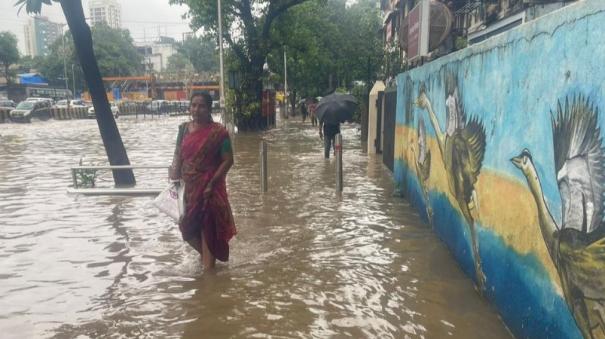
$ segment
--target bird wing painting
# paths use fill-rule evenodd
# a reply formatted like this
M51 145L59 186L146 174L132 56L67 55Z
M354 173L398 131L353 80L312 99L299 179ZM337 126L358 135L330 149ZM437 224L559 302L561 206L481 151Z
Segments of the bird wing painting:
M425 203L425 207L429 223L432 223L432 210L429 199L429 195L428 180L430 176L431 160L431 153L428 147L426 137L426 130L423 118L420 115L418 123L418 131L417 140L419 153L415 158L416 173L419 177Z
M483 125L479 119L475 117L467 121L463 103L461 99L462 95L458 85L457 76L449 72L444 80L445 84L446 127L444 133L441 129L437 116L433 109L424 85L420 86L419 94L416 102L417 106L426 110L435 133L440 152L445 168L449 190L455 199L460 210L469 227L476 276L480 291L484 291L485 283L485 277L482 270L474 219L470 211L478 205L474 193L474 186L477 181L484 157L486 142L486 137Z
M556 224L542 191L542 187L536 166L529 150L525 150L518 156L510 160L523 172L537 205L539 226L551 258L558 272L566 302L580 330L585 338L605 338L605 223L603 219L604 208L603 202L605 171L605 150L602 145L600 130L598 126L598 111L585 96L577 96L570 102L567 97L564 105L558 103L556 113L552 113L553 148L556 177L562 205L561 225Z

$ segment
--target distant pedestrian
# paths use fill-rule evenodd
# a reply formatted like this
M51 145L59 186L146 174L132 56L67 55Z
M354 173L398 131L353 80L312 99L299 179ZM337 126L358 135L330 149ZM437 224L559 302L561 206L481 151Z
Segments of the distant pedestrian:
M308 115L308 109L307 105L305 101L301 101L300 103L300 107L302 119L303 124L305 122Z
M318 123L316 115L316 109L318 102L317 98L312 97L306 99L306 104L311 121L312 126L316 126Z
M330 148L335 149L335 136L340 133L340 124L324 123L322 120L319 124L319 129L320 139L323 139L324 143L324 155L326 159L329 159L330 152Z

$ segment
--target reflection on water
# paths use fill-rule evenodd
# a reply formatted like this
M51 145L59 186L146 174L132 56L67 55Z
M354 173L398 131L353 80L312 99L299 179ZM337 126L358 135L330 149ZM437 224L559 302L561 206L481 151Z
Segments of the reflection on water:
M356 128L343 128L345 149L344 162L345 186L341 198L334 194L334 160L324 160L316 129L292 121L264 134L241 134L234 137L235 165L229 176L229 192L239 232L232 244L231 262L220 265L216 274L203 274L198 256L182 242L176 226L152 206L150 197L88 197L67 195L66 189L71 183L69 168L83 158L86 164L103 164L105 157L95 120L55 121L3 125L0 155L0 252L0 331L10 337L182 337L186 338L259 337L371 337L388 338L425 337L429 338L510 337L494 311L475 293L469 280L464 276L439 241L401 198L393 198L392 181L380 162L361 153ZM132 163L140 165L169 164L180 118L140 119L121 117L118 123ZM259 195L258 155L261 136L269 143L269 193ZM135 173L141 186L163 186L165 171ZM111 185L111 175L102 176L98 185Z

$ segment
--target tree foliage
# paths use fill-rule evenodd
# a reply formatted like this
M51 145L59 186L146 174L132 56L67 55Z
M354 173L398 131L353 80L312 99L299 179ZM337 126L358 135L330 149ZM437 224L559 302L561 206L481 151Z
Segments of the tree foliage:
M82 67L83 74L91 94L97 122L110 165L129 165L130 163L123 143L109 104L93 48L93 42L91 31L85 20L84 12L81 0L52 0L59 3L66 19L70 32L73 37L75 50ZM136 182L132 169L121 169L112 171L116 186L133 186ZM20 11L24 6L28 13L41 14L42 4L51 5L51 0L18 0L14 5L20 7Z
M92 28L93 49L98 62L100 71L103 76L127 76L139 74L143 71L142 61L143 57L138 53L128 30L119 29L115 29L103 24L95 24Z
M138 53L128 30L115 29L103 24L97 24L91 28L94 51L100 71L102 76L128 76L141 74L143 70L142 60L142 56ZM81 65L74 46L72 34L68 31L64 36L59 38L49 46L49 51L47 56L38 58L36 66L38 71L42 74L49 80L51 84L61 83L64 76L63 56L65 52L65 58L67 66L67 71L68 83L72 83L74 75L72 72L71 64L75 65L74 70L81 74ZM84 80L82 76L75 76L78 83L78 87L82 88L84 84Z
M262 92L262 83L263 65L272 46L271 29L276 19L288 11L292 7L304 2L306 0L224 0L222 4L223 37L231 52L242 75L240 86L236 89L242 109L237 117L240 130L263 128L267 120L262 118L259 110ZM169 0L174 4L186 4L190 8L189 15L193 29L201 29L217 37L218 25L217 0Z
M184 73L182 72L188 73L193 72L194 68L187 56L179 52L171 55L168 58L166 70L167 73Z
M0 63L3 67L4 75L7 79L7 83L11 81L11 76L9 70L10 65L17 63L19 59L19 52L17 48L17 39L15 35L10 32L6 31L4 32L0 32Z
M287 46L288 86L292 91L290 98L293 104L298 97L321 96L333 91L338 87L351 92L356 82L361 82L368 85L377 78L382 60L382 41L379 33L381 22L379 11L372 0L360 0L349 5L345 0L314 1L306 2L290 11L277 20L273 35L276 43L280 47L271 51L269 59L270 69L279 71L283 66L283 46ZM281 80L283 82L283 72L279 72ZM362 94L359 99L366 99ZM361 93L357 88L356 93Z
M240 121L249 121L258 116L264 64L266 60L272 72L282 75L284 48L287 52L288 85L293 103L299 95L312 96L323 95L339 86L351 89L355 80L368 84L376 78L382 59L382 46L379 31L381 27L380 15L374 0L359 0L355 2L343 0L274 0L270 1L236 0L227 0L222 2L224 37L229 48L227 61L228 69L239 73L240 82L234 100L239 106ZM172 3L187 4L190 8L189 17L194 28L203 28L206 32L217 33L217 9L215 0L171 0Z
M216 39L209 35L205 35L200 37L189 37L177 46L177 51L186 57L193 66L196 73L216 73L218 70L219 59Z
M32 56L27 55L20 58L18 64L19 62L19 72L22 73L27 73L37 71L35 72L40 72L41 69L44 61L44 57L42 56L36 56L32 57Z

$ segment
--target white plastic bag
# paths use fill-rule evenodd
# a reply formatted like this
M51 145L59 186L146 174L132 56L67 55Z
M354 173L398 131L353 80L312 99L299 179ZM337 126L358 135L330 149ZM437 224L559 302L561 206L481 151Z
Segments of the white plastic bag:
M175 222L179 222L181 218L185 213L185 209L184 196L185 186L183 182L173 182L155 198L153 202L156 207L162 212L166 214L172 218Z

